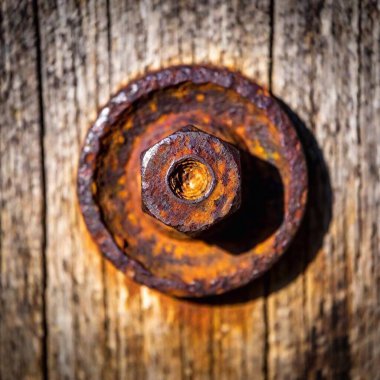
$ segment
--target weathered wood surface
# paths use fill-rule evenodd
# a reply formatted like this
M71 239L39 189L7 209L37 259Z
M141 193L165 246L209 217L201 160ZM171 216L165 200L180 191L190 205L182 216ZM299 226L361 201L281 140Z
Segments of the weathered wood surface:
M44 248L45 244L44 225L44 204L41 118L39 97L40 87L38 72L38 58L34 11L31 3L22 5L22 10L12 1L0 4L0 134L0 291L0 379L41 378L43 373L44 349L44 289L46 280L44 268Z
M0 118L1 190L0 313L0 379L346 379L380 379L380 12L380 1L282 1L278 0L228 1L50 1L6 1L1 2L0 25ZM229 296L198 303L176 300L131 282L103 260L89 237L78 209L75 187L76 170L81 143L97 110L120 85L147 70L170 64L207 62L236 68L266 86L287 104L305 145L310 169L310 202L304 224L288 253L264 278Z

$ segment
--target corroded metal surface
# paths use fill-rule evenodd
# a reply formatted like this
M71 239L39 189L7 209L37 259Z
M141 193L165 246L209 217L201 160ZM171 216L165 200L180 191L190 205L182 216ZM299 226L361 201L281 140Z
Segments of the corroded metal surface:
M179 66L148 74L120 90L101 111L97 119L89 131L82 151L78 174L78 190L80 205L89 231L105 256L138 282L178 296L200 296L219 294L245 284L268 269L286 249L300 224L305 208L307 193L307 172L301 145L291 123L278 104L263 88L237 73L222 69L200 66ZM244 219L244 226L238 228L247 233L236 240L230 225L221 231L222 242L218 236L190 238L142 211L140 163L142 153L188 124L239 148L242 155L243 186L245 192L239 212L235 214L234 228ZM261 176L253 188L245 185L250 182L252 164ZM260 195L261 199L244 218L240 213ZM261 229L264 220L277 220L275 229Z
M142 184L142 200L143 210L167 225L172 227L181 232L193 235L203 232L233 213L240 206L241 192L240 154L236 148L211 135L200 131L193 127L188 126L165 138L143 153L141 170Z

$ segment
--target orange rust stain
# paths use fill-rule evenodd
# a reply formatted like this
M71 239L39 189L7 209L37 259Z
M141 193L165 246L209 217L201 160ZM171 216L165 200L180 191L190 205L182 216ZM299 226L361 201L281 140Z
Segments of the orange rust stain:
M156 112L157 110L157 104L154 102L153 101L150 105L150 108L152 112Z

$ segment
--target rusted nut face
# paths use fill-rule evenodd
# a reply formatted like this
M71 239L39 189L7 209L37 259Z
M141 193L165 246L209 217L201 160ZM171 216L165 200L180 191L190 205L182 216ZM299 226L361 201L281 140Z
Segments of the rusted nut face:
M240 207L241 191L240 154L236 148L214 136L203 132L192 126L188 126L160 141L144 152L141 157L142 199L143 210L165 224L172 227L181 232L193 235L204 231L230 215Z

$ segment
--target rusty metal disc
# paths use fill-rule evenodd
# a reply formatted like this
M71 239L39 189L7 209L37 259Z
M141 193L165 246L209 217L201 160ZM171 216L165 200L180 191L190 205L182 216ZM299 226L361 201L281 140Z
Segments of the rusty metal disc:
M219 68L200 66L177 66L148 74L121 89L100 112L97 119L88 132L81 155L78 173L78 196L84 219L93 238L107 259L138 282L177 296L203 296L222 293L240 286L257 277L269 268L286 249L298 228L304 212L307 195L307 171L301 144L291 123L277 102L261 87L238 73ZM189 237L160 222L142 210L141 187L141 154L158 142L189 124L238 148L243 160L243 196L241 209L217 231L205 236Z

